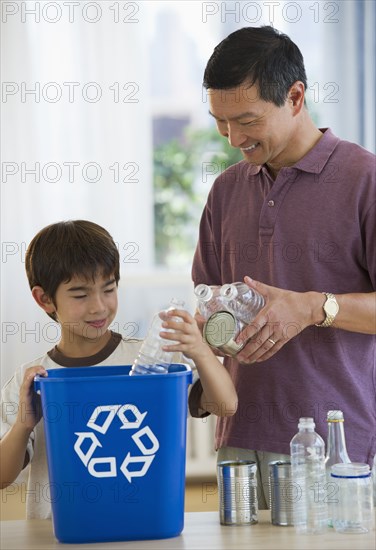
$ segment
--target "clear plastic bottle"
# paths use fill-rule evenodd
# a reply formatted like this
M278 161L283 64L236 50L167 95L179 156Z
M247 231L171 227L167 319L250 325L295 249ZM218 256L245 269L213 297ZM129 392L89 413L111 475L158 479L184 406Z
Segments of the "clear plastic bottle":
M314 431L315 425L313 418L302 417L299 421L298 427L299 431L292 439L290 443L292 480L294 486L295 496L293 504L294 520L295 529L297 533L312 534L320 534L326 532L328 520L328 512L325 487L326 483L325 462L325 445L321 436Z
M327 484L326 491L329 510L328 526L332 526L332 499L331 497L334 493L333 480L331 477L331 466L340 463L352 463L347 452L344 428L344 421L343 412L339 410L329 410L327 414L328 431L325 461L326 474Z
M262 295L250 288L245 283L239 282L233 282L235 283L226 284L221 287L220 293L227 308L234 314L236 318L247 324L251 323L258 313L265 305L265 301Z
M372 497L372 482L370 468L368 464L355 462L350 464L340 463L336 464L331 467L331 476L336 488L335 500L333 498L333 525L336 531L342 533L358 533L363 534L371 531L374 526L374 515ZM354 545L354 548L360 546Z
M161 348L166 345L172 345L174 341L163 339L160 335L160 331L168 331L161 326L166 317L166 313L173 309L182 309L184 306L184 302L172 298L169 308L156 314L153 319L150 327L137 356L131 368L130 375L139 374L167 374L169 366L172 362L176 352L167 352ZM180 317L171 317L176 321L181 321Z
M202 316L206 320L214 313L218 311L227 309L224 305L220 292L221 287L218 285L214 285L210 286L205 284L200 284L195 287L194 292L197 299L197 308Z

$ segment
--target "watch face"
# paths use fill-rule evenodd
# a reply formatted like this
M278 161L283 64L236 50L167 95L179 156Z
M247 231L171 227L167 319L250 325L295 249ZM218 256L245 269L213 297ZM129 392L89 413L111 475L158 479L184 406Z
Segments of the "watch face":
M328 315L332 316L336 315L338 311L339 307L336 301L333 300L329 300L325 303L324 308L325 311Z

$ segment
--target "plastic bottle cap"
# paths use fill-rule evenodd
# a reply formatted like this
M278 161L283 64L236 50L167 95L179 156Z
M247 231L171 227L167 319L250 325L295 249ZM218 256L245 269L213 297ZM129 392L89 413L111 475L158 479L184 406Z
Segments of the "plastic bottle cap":
M195 287L194 292L195 294L200 300L207 301L211 299L213 295L213 291L208 285L204 284L200 284Z
M315 423L313 418L311 417L301 417L299 420L298 426L299 430L301 428L315 428Z
M183 309L185 304L185 302L176 298L172 298L170 302L170 308L177 309Z
M236 287L232 284L226 284L221 287L220 292L221 296L226 299L230 300L235 298L238 294L238 291Z
M343 413L341 410L331 410L327 412L327 422L342 421L344 420Z

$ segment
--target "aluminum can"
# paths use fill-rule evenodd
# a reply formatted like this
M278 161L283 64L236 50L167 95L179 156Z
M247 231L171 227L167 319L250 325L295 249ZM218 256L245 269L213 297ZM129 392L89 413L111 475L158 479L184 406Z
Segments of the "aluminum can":
M274 461L269 463L269 495L271 514L271 521L272 525L285 526L293 525L293 501L296 497L291 476L291 461Z
M222 461L217 464L217 473L219 492L219 501L220 523L223 525L248 525L257 523L258 504L257 499L257 464L253 461Z

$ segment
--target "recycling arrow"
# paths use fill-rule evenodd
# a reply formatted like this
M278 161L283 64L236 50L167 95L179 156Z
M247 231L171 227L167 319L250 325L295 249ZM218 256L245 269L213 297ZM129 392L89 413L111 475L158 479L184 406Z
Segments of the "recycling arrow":
M117 412L118 416L123 424L120 429L137 429L141 424L147 413L141 413L136 405L127 404L122 406ZM127 417L125 413L128 411L131 411L136 421L131 422Z
M148 455L155 454L159 448L159 442L148 425L140 430L136 433L132 435L132 438L135 442L141 451L144 455ZM152 446L148 448L145 446L141 439L145 434L149 439L152 444Z
M116 477L116 457L104 457L102 458L93 458L89 461L88 465L88 469L89 473L95 477ZM105 463L109 464L109 470L96 470L95 468L96 464L105 464Z
M94 433L90 432L74 432L78 437L74 445L74 449L86 467L90 459L94 452L97 447L103 447L99 441ZM92 442L89 448L86 453L86 454L82 451L81 446L86 439L90 439Z
M129 482L131 483L133 477L141 477L145 475L149 468L153 460L155 455L149 456L131 456L129 452L128 453L120 467L120 469ZM132 463L140 463L144 466L139 470L128 470L127 466Z
M99 406L95 408L87 424L87 426L103 434L105 434L112 421L121 405L109 405L107 406ZM106 412L108 412L107 416L103 424L99 425L95 422L99 415Z

